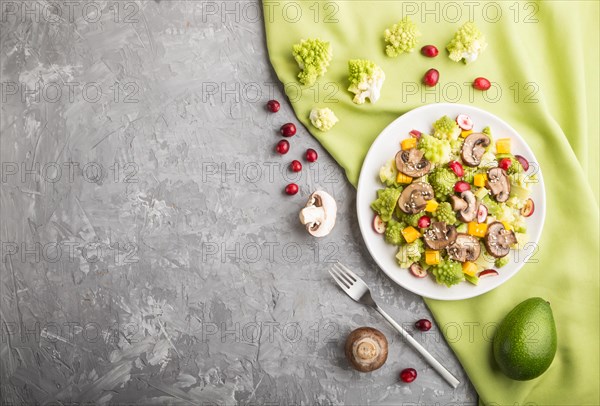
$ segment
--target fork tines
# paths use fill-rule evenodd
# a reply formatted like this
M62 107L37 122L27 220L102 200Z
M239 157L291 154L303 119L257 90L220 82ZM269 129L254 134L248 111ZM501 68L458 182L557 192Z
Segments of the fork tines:
M344 289L349 289L359 279L352 271L342 264L337 261L333 266L329 271L329 272L336 282Z

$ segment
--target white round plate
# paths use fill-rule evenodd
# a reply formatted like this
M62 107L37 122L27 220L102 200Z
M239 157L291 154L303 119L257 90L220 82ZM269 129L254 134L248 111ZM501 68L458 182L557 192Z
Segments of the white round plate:
M441 300L462 300L483 294L501 285L516 274L526 262L536 262L535 257L545 218L546 208L546 200L542 173L533 152L517 132L504 121L492 114L480 109L465 105L444 103L428 105L411 110L400 117L383 130L373 143L367 154L362 167L357 190L357 210L360 230L368 249L378 266L395 282L404 288L424 297ZM523 156L529 160L530 166L528 173L536 173L537 183L532 186L532 198L535 203L535 212L527 221L529 241L522 250L511 250L509 263L497 271L500 275L481 278L477 286L466 282L450 287L437 284L431 276L424 278L416 278L406 269L399 266L396 260L397 247L385 243L383 236L374 231L372 225L374 214L369 205L376 199L376 191L385 186L378 180L379 169L400 150L399 144L401 140L409 137L409 132L413 129L428 133L435 121L445 114L453 118L460 114L467 114L473 119L475 131L480 131L488 125L491 129L494 140L501 138L511 138L512 142L511 153Z

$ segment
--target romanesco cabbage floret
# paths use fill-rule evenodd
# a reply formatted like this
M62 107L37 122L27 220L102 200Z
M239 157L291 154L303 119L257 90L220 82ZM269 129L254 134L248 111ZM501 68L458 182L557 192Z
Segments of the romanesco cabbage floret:
M429 269L436 279L438 284L443 284L449 287L458 283L464 280L461 263L451 260L446 260L437 265L432 266Z
M299 44L292 45L293 55L301 70L298 76L300 83L307 86L311 86L316 82L317 78L323 76L326 72L332 58L332 49L330 43L317 39L302 40Z
M398 171L396 166L395 159L390 159L385 165L380 168L379 175L380 181L388 186L393 186L397 184L396 180L397 178Z
M372 61L355 59L348 62L349 78L350 85L348 90L356 95L352 101L357 104L364 104L367 98L374 104L380 97L381 90L385 77L384 71Z
M314 107L309 114L309 118L313 126L323 132L329 131L339 120L331 109L327 108L322 108Z
M477 168L465 167L464 168L463 180L468 183L472 184L474 181L474 177L477 172Z
M481 32L473 22L467 22L458 30L452 40L447 44L446 48L449 52L450 59L456 62L463 60L465 64L475 61L482 52L486 49L487 45L485 38Z
M519 216L514 209L506 205L502 204L500 204L498 209L495 214L495 216L498 221L505 222L511 224L515 221L517 216Z
M456 158L460 157L462 151L462 147L464 143L464 138L460 137L459 138L454 140L450 140L451 152L452 156L456 159Z
M400 266L400 267L407 268L413 263L421 260L424 249L424 245L422 239L418 239L413 242L409 244L405 244L400 246L397 253L396 257Z
M446 202L441 202L434 213L434 217L439 221L444 222L450 225L454 225L457 221L456 213L452 209L450 203Z
M446 140L442 140L426 134L422 134L419 140L418 146L417 148L423 152L426 159L435 164L445 164L451 160L452 150L450 142Z
M497 217L500 212L500 204L498 203L494 200L488 195L487 195L483 198L482 203L486 206L488 210L488 214L494 217Z
M405 224L398 222L393 219L391 219L387 224L385 232L385 239L389 244L398 245L402 244L405 240L402 234L402 230L405 228Z
M412 52L417 44L417 38L421 35L416 26L409 17L406 17L393 26L385 30L384 35L384 39L386 44L386 54L390 57L395 57L405 52Z
M454 184L458 181L458 177L449 169L445 167L439 167L430 172L428 179L433 188L436 198L443 200L449 195L453 193Z
M513 157L511 161L511 166L507 169L507 173L510 175L515 174L519 174L523 172L523 167L517 159Z
M443 116L443 117L434 122L433 126L434 132L433 136L440 139L455 140L460 136L461 130L456 121L447 116Z
M506 256L501 258L496 259L494 264L496 268L501 268L507 264L509 264L508 263L510 259L509 255Z
M397 215L399 219L408 225L412 226L413 227L417 227L418 225L418 220L423 216L423 212L421 212L414 214L407 214L398 209L397 211Z
M381 218L384 222L388 222L391 218L401 193L401 189L397 188L389 187L391 188L381 189L377 191L377 199L371 204L371 208L378 213Z

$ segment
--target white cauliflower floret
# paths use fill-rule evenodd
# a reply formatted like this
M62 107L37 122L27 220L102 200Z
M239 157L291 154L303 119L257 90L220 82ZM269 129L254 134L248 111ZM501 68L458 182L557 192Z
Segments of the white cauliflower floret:
M368 60L351 60L348 62L349 74L349 79L350 85L348 90L356 95L352 101L357 104L364 104L367 98L369 98L370 102L375 103L379 99L382 86L385 79L385 74L383 70L373 62Z
M325 132L329 130L339 121L332 110L328 108L322 108L314 107L309 114L309 118L313 126L320 130L320 131Z

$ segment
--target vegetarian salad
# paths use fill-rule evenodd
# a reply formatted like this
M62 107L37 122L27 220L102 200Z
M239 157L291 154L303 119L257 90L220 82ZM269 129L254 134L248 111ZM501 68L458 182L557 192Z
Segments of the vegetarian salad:
M466 281L476 285L480 277L498 275L498 270L508 263L510 250L522 248L527 242L527 228L525 219L534 213L534 203L530 196L530 185L536 182L535 174L529 173L529 162L525 157L511 154L511 138L494 139L489 126L477 131L471 118L462 114L455 119L445 116L434 122L430 134L414 130L400 143L401 150L380 169L379 177L384 187L377 191L377 198L370 206L376 212L373 223L374 230L383 235L387 243L398 246L396 257L400 267L407 268L416 277L422 278L430 274L438 284L450 286Z

